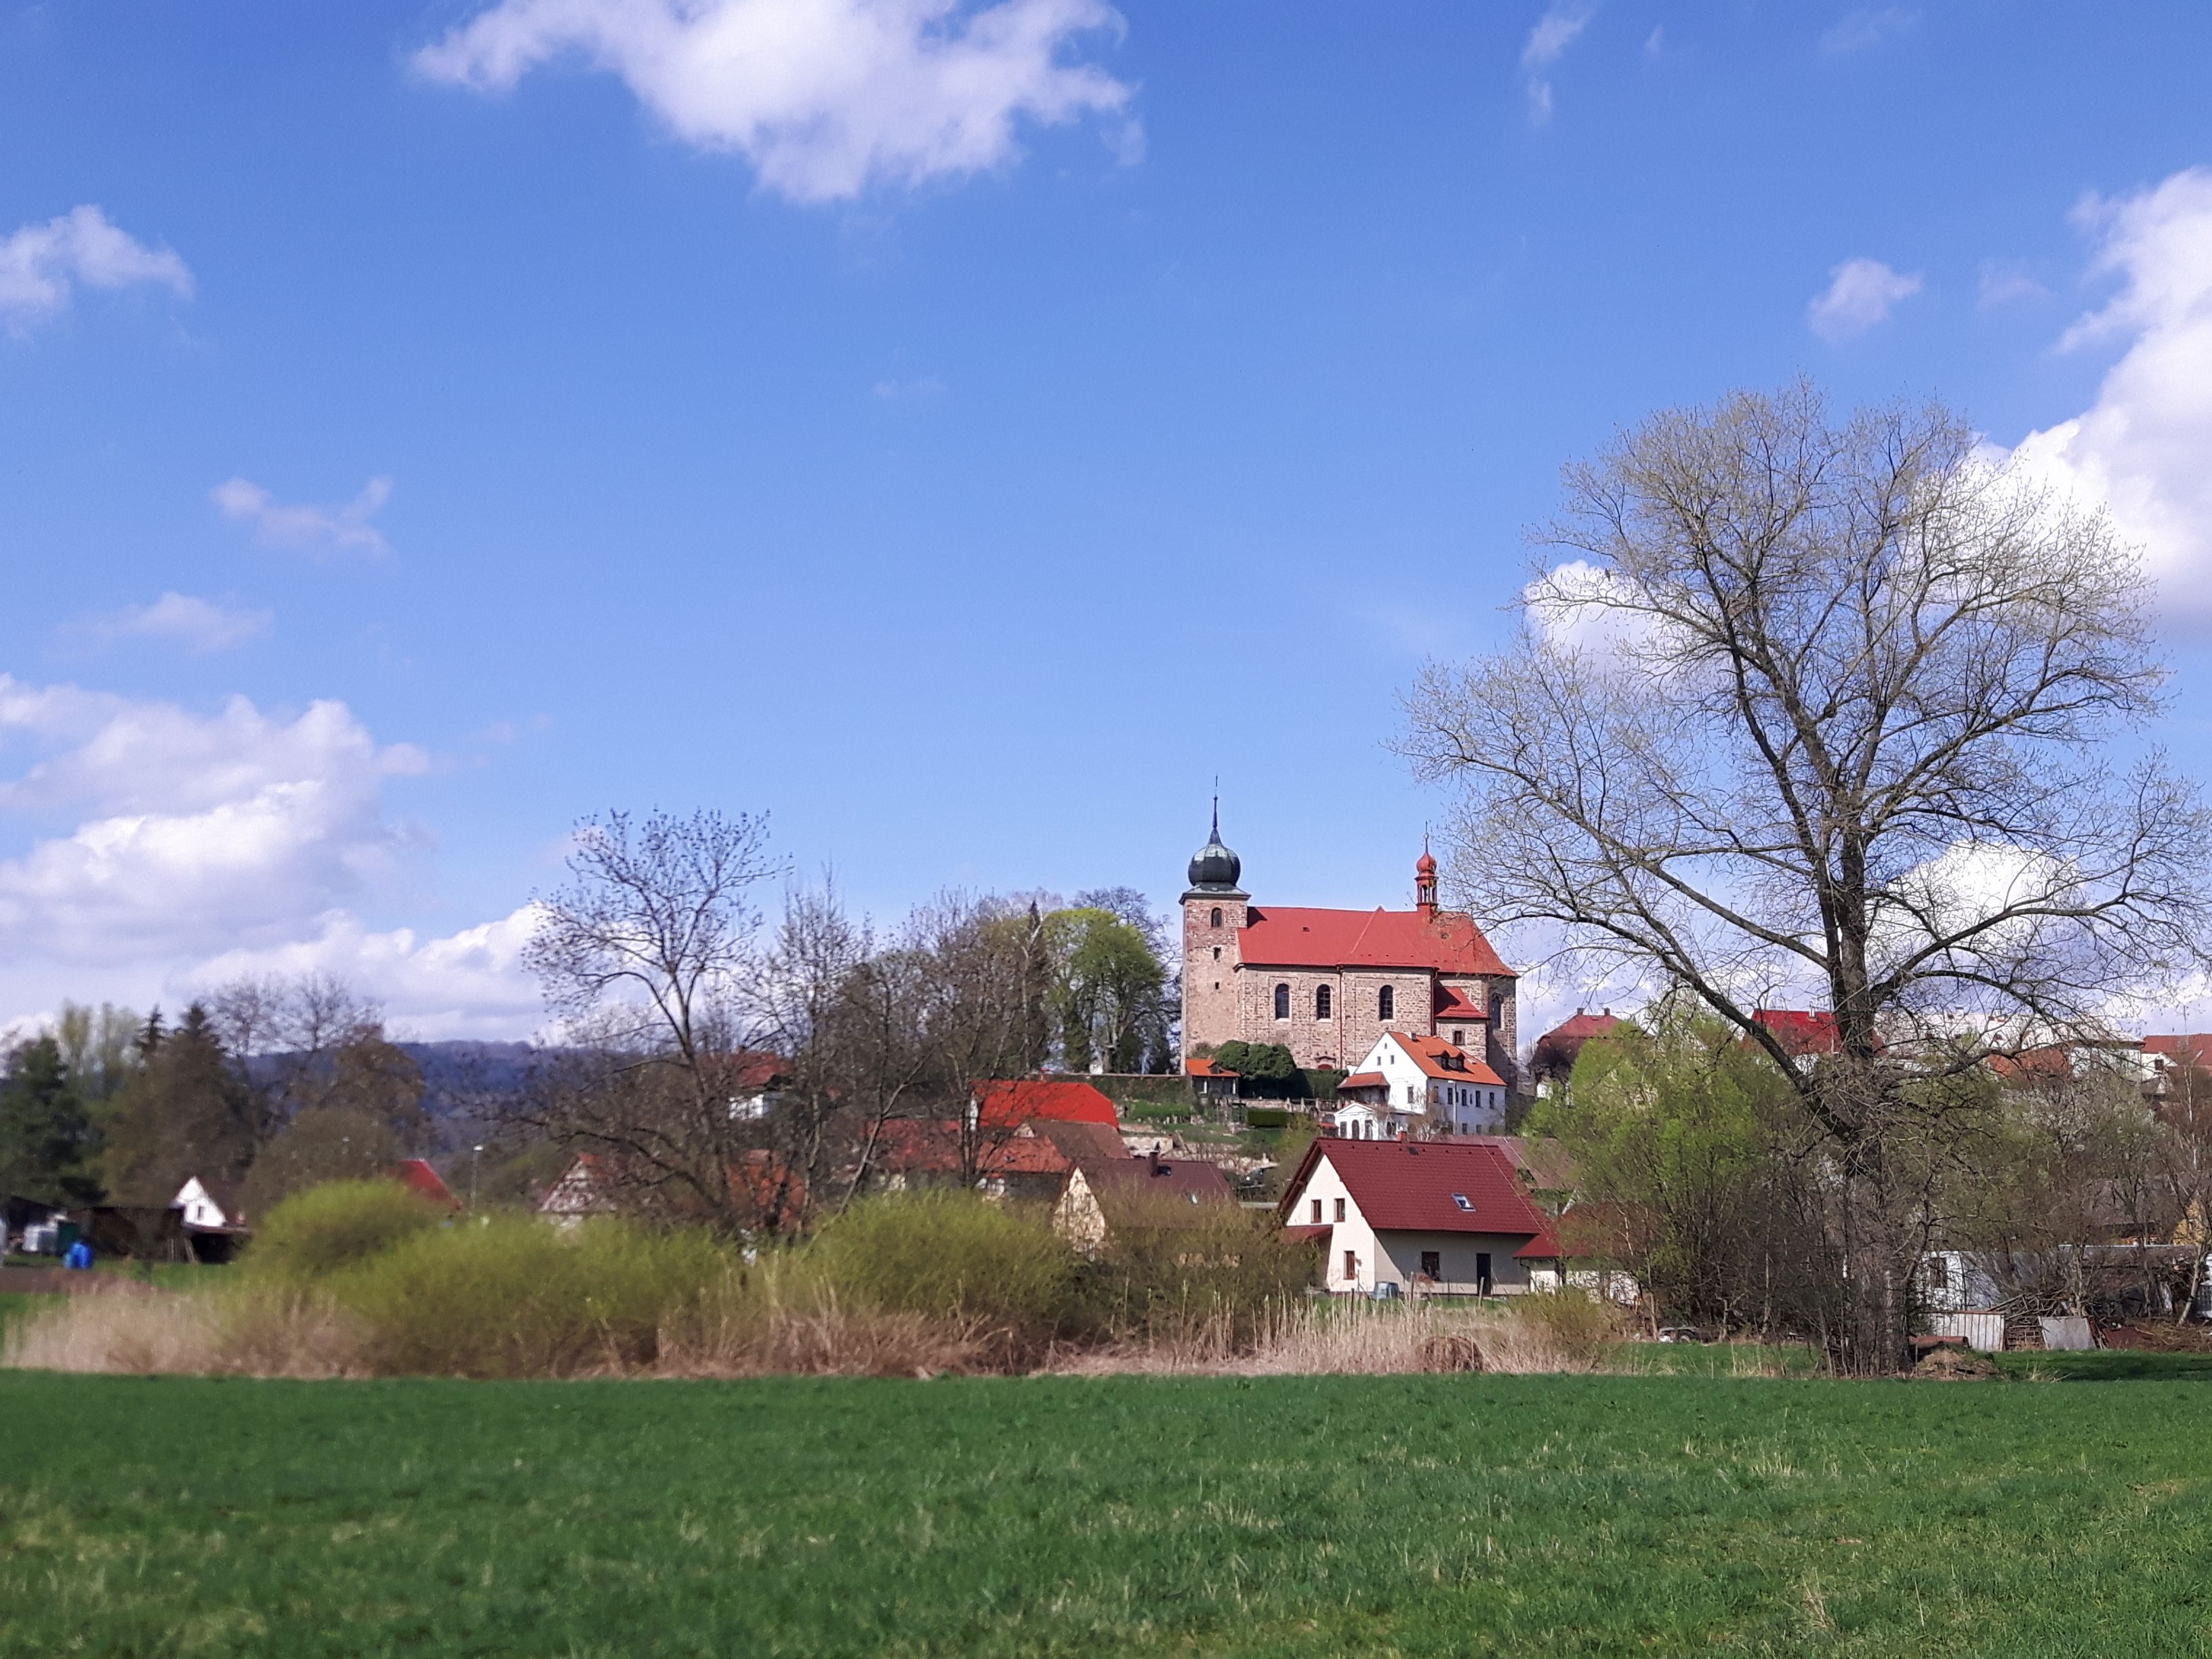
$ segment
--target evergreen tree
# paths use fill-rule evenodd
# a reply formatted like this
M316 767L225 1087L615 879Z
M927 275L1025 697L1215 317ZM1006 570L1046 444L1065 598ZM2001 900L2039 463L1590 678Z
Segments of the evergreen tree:
M115 1101L106 1160L107 1184L125 1203L167 1204L188 1177L234 1180L245 1173L261 1139L258 1097L224 1048L204 1009L194 1003L173 1030L161 1031L157 1012L139 1043L143 1059Z
M43 1034L12 1050L0 1083L0 1186L8 1193L46 1203L78 1205L96 1202L102 1196L100 1184L91 1168L96 1139L91 1115L72 1084L55 1038Z

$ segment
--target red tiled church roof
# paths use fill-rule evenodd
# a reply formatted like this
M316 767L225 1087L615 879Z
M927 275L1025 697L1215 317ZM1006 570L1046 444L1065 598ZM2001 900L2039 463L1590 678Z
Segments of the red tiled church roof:
M1538 1259L1559 1254L1548 1219L1527 1198L1511 1159L1495 1145L1450 1141L1349 1140L1323 1139L1313 1142L1279 1206L1279 1214L1287 1219L1316 1164L1324 1158L1330 1162L1364 1219L1377 1231L1480 1232L1526 1237L1516 1256ZM1460 1196L1472 1207L1462 1208Z
M1438 984L1434 1000L1434 1018L1439 1021L1466 1022L1485 1022L1487 1018L1486 1012L1468 1001L1462 990L1458 988Z
M1469 917L1455 912L1322 909L1269 906L1248 910L1249 924L1239 931L1240 962L1255 966L1399 968L1504 977L1515 976Z

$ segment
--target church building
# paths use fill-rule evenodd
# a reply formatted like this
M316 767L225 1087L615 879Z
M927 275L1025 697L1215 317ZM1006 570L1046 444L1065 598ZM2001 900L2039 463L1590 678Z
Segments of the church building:
M1365 911L1257 905L1240 885L1241 860L1220 841L1217 808L1212 838L1189 862L1189 888L1183 896L1182 1044L1187 1064L1198 1050L1232 1041L1286 1045L1302 1067L1348 1066L1370 1052L1385 1032L1442 1038L1486 1066L1516 1091L1516 976L1468 916L1438 907L1437 862L1425 851L1415 866L1414 908Z

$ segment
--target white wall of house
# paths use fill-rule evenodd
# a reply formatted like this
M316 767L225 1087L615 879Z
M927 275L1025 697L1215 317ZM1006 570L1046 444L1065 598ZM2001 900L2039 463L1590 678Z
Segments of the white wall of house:
M1340 1108L1340 1121L1346 1111L1364 1112L1395 1133L1395 1128L1433 1125L1467 1133L1498 1133L1504 1128L1506 1095L1503 1086L1433 1078L1390 1033L1385 1033L1352 1070L1378 1073L1386 1079L1385 1099L1382 1107Z
M1513 1253L1527 1242L1524 1237L1452 1231L1377 1231L1370 1224L1324 1152L1286 1212L1286 1224L1331 1226L1322 1279L1325 1289L1336 1293L1370 1293L1379 1281L1410 1286L1422 1273L1425 1252L1437 1255L1437 1289L1471 1294L1477 1286L1481 1255L1488 1255L1492 1289L1498 1294L1514 1294L1532 1287L1527 1264L1516 1260Z
M183 1207L185 1226L218 1228L230 1224L230 1218L209 1193L197 1176L188 1179L172 1203Z

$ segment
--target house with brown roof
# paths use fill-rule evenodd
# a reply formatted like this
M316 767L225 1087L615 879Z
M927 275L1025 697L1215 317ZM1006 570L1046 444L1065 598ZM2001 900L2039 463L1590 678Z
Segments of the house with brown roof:
M1565 1087L1583 1047L1593 1038L1609 1036L1623 1028L1626 1023L1606 1009L1595 1015L1577 1007L1574 1015L1539 1038L1532 1052L1529 1071L1535 1094L1545 1097Z
M1342 1294L1372 1294L1382 1285L1416 1293L1463 1295L1516 1294L1558 1275L1559 1249L1548 1218L1533 1204L1510 1158L1496 1144L1474 1141L1321 1138L1312 1143L1285 1190L1277 1212L1288 1234L1313 1241L1321 1252L1324 1287Z
M1218 1165L1206 1161L1165 1158L1157 1152L1146 1158L1078 1156L1054 1212L1054 1224L1064 1237L1087 1253L1103 1246L1119 1226L1170 1227L1236 1204L1232 1189Z
M1301 1067L1334 1069L1365 1053L1386 1030L1437 1036L1468 1051L1516 1087L1516 976L1470 917L1441 907L1437 861L1425 851L1415 865L1412 908L1339 909L1256 904L1241 886L1242 860L1220 842L1217 811L1213 836L1189 863L1190 886L1183 896L1182 1036L1186 1055L1233 1042L1285 1046Z
M1338 1086L1334 1133L1351 1139L1495 1133L1504 1127L1506 1103L1505 1081L1485 1062L1440 1037L1387 1030Z

